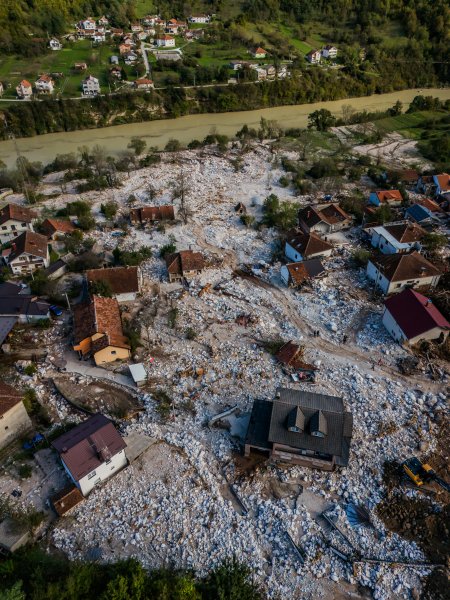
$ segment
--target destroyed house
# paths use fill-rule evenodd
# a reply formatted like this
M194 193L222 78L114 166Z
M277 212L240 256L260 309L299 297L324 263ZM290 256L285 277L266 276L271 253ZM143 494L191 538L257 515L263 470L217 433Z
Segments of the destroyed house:
M116 360L124 360L130 358L130 347L127 339L123 333L120 311L118 301L114 298L104 298L94 295L90 302L79 304L74 307L73 314L74 324L73 349L79 353L80 358L92 357L97 365L112 362Z
M204 269L204 259L201 253L190 250L187 250L167 255L165 258L167 268L170 282L182 281L184 279L189 279L195 276Z
M170 205L164 205L157 207L144 207L130 210L130 220L132 224L144 224L167 220L175 220L174 206Z
M49 239L55 240L59 237L68 234L72 233L76 229L74 225L68 220L55 219L45 219L41 226L43 232L47 237Z
M279 388L274 401L258 400L254 402L245 442L245 455L249 456L252 451L266 454L271 458L278 461L332 472L338 466L347 466L353 429L353 418L350 412L345 411L343 402L341 398L286 388Z
M449 336L450 324L439 311L430 299L412 289L407 289L400 293L392 296L386 300L382 322L394 340L400 343L416 344L421 340L438 340L442 342Z
M369 260L366 271L368 278L372 280L377 287L386 295L400 292L407 288L424 287L435 287L438 283L441 276L439 269L414 250L409 254L394 254L375 257Z
M125 453L126 443L108 418L100 414L95 414L83 422L53 441L52 445L58 453L65 469L70 478L84 496L88 495L91 490L126 466L127 460Z
M104 283L107 288L109 288L113 296L119 302L134 301L140 290L141 278L140 269L136 266L128 267L117 267L98 269L94 269L86 271L86 279L90 285L95 284L100 282Z
M56 494L51 499L51 503L56 513L61 517L70 514L78 504L80 504L84 499L78 487L74 485L69 485Z
M306 234L293 232L287 236L285 244L285 254L287 258L295 262L302 261L309 258L326 257L331 255L333 248L332 244L322 239L315 233Z
M320 260L318 259L312 259L304 261L286 264L281 267L280 277L287 287L299 287L309 281L310 279L323 276L326 272Z
M319 207L308 206L299 211L299 225L305 233L315 232L320 233L330 233L344 229L351 226L352 219L336 202Z

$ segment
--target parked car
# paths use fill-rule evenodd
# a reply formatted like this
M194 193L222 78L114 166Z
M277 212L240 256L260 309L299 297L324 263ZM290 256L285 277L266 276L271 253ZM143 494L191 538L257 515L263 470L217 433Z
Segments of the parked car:
M51 305L49 308L49 309L53 315L57 316L61 316L63 311L62 310L62 309L55 305Z
M40 443L45 439L43 435L37 432L31 440L26 441L23 445L23 449L28 450L30 450Z

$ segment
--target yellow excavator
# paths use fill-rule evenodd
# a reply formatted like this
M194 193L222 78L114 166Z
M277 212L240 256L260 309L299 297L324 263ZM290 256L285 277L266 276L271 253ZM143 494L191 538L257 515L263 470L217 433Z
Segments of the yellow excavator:
M412 482L418 487L434 482L435 482L441 487L448 492L450 492L450 484L440 478L429 464L423 464L416 456L403 461L402 466L403 470Z

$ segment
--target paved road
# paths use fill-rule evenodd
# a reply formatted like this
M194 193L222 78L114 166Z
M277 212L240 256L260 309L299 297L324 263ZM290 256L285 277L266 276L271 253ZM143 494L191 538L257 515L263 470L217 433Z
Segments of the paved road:
M64 353L64 358L66 361L66 371L72 373L77 373L83 375L115 382L119 384L133 389L133 391L137 391L137 389L130 377L116 373L97 367L93 366L88 362L79 360L74 352L67 349Z

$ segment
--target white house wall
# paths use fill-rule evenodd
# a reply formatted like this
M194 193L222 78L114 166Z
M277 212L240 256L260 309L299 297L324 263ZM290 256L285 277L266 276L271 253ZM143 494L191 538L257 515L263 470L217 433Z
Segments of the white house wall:
M103 463L93 471L84 477L80 481L75 482L84 496L87 496L92 489L101 482L106 480L114 474L126 466L127 462L125 450L122 450L112 457L110 462L106 463Z
M399 343L402 343L403 341L407 341L407 338L389 311L385 308L382 320L383 324L393 339Z

